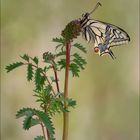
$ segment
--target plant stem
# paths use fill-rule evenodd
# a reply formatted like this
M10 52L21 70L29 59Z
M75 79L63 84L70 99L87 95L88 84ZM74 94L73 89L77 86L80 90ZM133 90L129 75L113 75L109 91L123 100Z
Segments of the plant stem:
M68 98L68 87L69 73L70 58L70 54L71 44L72 43L68 42L66 44L66 65L65 74L65 78L64 93L64 97L67 98ZM62 140L68 140L68 134L69 120L69 113L68 112L64 112L63 115L64 119L63 117L64 121L63 119L64 122L63 123L63 136ZM64 107L67 111L67 109L68 108L66 102L64 102Z
M60 92L58 81L57 70L56 70L54 65L52 65L53 71L54 71L55 79L57 90L57 92Z
M46 127L46 131L48 140L50 139L50 135L48 129Z
M44 138L46 140L46 138L44 128L44 127L42 123L40 124L41 126Z

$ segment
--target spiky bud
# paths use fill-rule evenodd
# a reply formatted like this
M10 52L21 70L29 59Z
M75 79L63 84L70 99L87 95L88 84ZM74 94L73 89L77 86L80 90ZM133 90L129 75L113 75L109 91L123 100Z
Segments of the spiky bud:
M69 41L73 41L74 38L78 38L76 37L79 36L81 31L80 22L78 20L74 20L72 21L66 25L65 29L63 30L61 35L63 36L67 43L68 40Z

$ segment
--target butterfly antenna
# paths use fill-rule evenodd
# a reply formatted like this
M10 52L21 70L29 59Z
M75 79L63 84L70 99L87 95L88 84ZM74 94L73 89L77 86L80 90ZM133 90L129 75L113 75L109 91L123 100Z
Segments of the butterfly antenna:
M94 9L88 14L90 15L100 6L102 6L100 2L99 2L95 5Z

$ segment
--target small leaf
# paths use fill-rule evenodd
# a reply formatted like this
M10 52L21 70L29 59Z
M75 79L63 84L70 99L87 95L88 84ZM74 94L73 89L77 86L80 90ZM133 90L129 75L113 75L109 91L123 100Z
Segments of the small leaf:
M84 69L84 66L83 65L79 60L75 59L72 61L76 63L74 64L76 64L82 69Z
M43 136L36 136L38 137L34 138L34 140L45 140Z
M74 78L75 75L75 77L79 77L79 72L80 72L79 68L75 63L71 63L70 65L70 69Z
M26 54L22 55L24 56L20 56L20 57L28 62L29 62L29 56Z
M35 80L36 90L41 90L41 89L43 86L45 82L45 77L41 75L42 71L42 69L41 68L37 68L35 74Z
M26 131L27 130L30 128L31 124L31 122L32 116L28 116L27 118L26 116L23 122L23 127Z
M66 55L66 51L62 51L56 54L57 57L64 55Z
M76 105L76 101L72 99L68 99L68 106L73 107L77 106Z
M28 129L33 125L32 121L31 117L32 119L32 115L33 117L34 115L38 117L40 121L42 121L45 126L48 130L51 138L54 138L54 132L55 134L53 124L50 117L45 113L45 112L30 108L24 108L22 109L21 109L17 112L16 117L19 118L24 116L26 117L23 124L24 124L24 128L27 130Z
M64 44L65 42L64 38L60 38L62 37L58 38L53 38L53 40L51 41L59 43Z
M58 48L62 48L60 49L63 50L63 48L65 45L65 39L63 38L53 38L53 40L51 41L58 43L57 47L56 45L55 47L56 51Z
M35 57L32 59L37 66L39 62L39 59L36 57Z
M81 57L78 53L76 53L72 55L76 58L73 59L73 62L79 66L82 70L84 69L84 65L88 64L87 63L86 60Z
M27 130L33 126L40 124L40 123L39 119L35 119L31 117L33 116L29 116L25 117L25 118L23 122L23 127L26 131Z
M22 62L17 62L12 64L11 64L5 67L7 68L5 68L7 71L7 73L20 66L24 65L24 63Z
M33 69L32 64L28 64L27 71L27 79L28 81L32 80L33 76Z
M34 111L34 109L30 108L23 108L19 110L16 115L16 118L19 118L25 116L32 116Z
M59 65L61 70L62 69L66 67L66 59L61 59L56 63L58 63L58 67Z
M86 48L81 45L82 44L77 43L76 42L73 46L77 48L82 51L82 52L87 53Z
M53 124L50 117L45 113L41 111L36 111L36 113L37 115L44 124L45 126L48 130L51 138L54 138L54 133L55 135Z
M86 59L84 59L77 53L76 53L72 55L74 56L74 57L82 63L85 64L86 64L88 63L84 60Z

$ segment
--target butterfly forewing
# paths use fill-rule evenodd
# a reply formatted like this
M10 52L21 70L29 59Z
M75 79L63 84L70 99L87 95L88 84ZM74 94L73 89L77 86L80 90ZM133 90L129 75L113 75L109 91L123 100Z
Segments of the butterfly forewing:
M109 31L110 29L110 33L109 37L110 37L108 44L108 47L110 47L124 44L130 41L130 38L128 34L122 29L114 25L107 23L96 20L89 19L88 21L87 19L86 25L84 22L85 26L84 24L82 31L85 38L88 42L93 41L96 48L100 43L103 44L105 43L105 38L107 35L106 36L107 29L107 27Z

